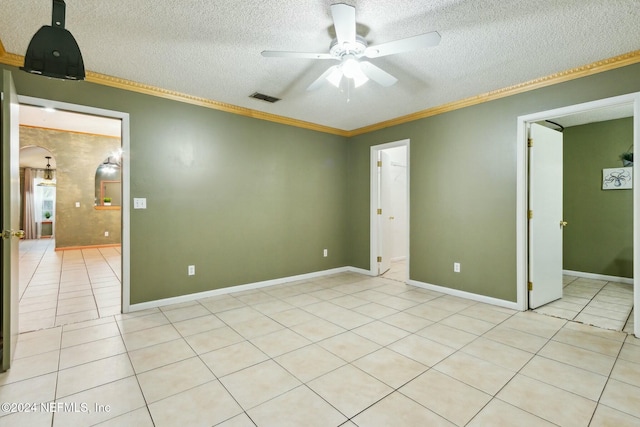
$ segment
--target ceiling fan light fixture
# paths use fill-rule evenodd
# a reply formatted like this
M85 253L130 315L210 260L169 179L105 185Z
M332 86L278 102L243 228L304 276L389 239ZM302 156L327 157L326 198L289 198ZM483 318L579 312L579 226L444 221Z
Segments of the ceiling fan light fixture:
M369 79L362 70L358 64L357 68L354 72L351 78L353 80L355 88L359 87L367 82Z
M343 72L340 67L336 66L326 78L326 80L330 82L331 84L337 88L339 88L343 76Z
M19 69L30 73L67 80L85 80L85 70L81 52L76 41L70 32L64 28L65 24L65 12L66 6L64 0L53 0L52 26L42 26L35 34L30 42L25 55L24 66Z
M345 55L342 60L341 66L337 67L341 75L353 81L355 89L368 81L369 79L366 75L362 70L359 62L354 55ZM334 71L327 78L334 86L339 87L340 79L336 79L337 84L328 79L336 72Z
M354 83L354 87L357 88L361 86L366 83L369 79L363 74L361 75L359 75L353 78Z
M353 56L350 55L343 60L342 69L345 77L350 78L354 78L360 69L358 62Z
M337 3L330 6L336 36L331 42L328 53L317 53L282 51L262 51L262 56L268 57L296 58L330 60L338 60L341 64L332 66L327 69L307 87L307 91L317 90L327 80L339 89L343 76L352 81L353 87L357 88L370 80L384 87L392 86L399 80L395 77L372 63L361 58L377 58L439 45L441 38L439 33L435 31L371 46L367 42L363 37L357 34L357 26L355 14L355 7L344 3ZM347 82L348 87L352 87L351 82Z

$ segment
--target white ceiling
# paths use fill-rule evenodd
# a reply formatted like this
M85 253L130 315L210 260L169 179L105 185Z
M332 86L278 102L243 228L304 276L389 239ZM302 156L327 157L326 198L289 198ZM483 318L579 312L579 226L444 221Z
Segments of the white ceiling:
M42 147L34 146L25 147L20 150L20 167L22 168L26 167L38 169L45 169L47 164L46 156L50 156L51 158L49 162L51 169L56 169L56 163L52 153Z
M121 120L59 110L45 109L45 108L21 104L19 113L20 125L42 128L101 135L120 138L121 136ZM56 160L52 153L42 147L34 146L25 147L20 150L20 167L27 167L44 169L47 162L44 156L51 156L50 164L52 169L56 169Z
M344 130L351 130L570 69L640 49L640 0L395 0L346 1L355 7L359 33L372 45L437 30L443 36L439 46L370 60L375 64L397 77L400 81L387 89L370 81L348 96L329 84L311 93L305 88L334 62L308 59L264 58L259 53L264 50L284 50L327 53L332 37L331 1L258 0L245 2L234 0L186 0L179 2L143 0L66 0L66 27L78 41L88 70L190 95ZM0 19L0 39L7 52L23 55L33 34L43 25L51 25L51 0L2 0ZM248 97L256 91L283 99L274 105Z
M60 110L55 110L22 104L19 113L20 124L33 127L62 130L75 132L109 136L121 138L121 121L117 119L78 113Z
M560 117L549 119L555 123L551 123L544 121L539 123L554 129L560 129L554 124L558 124L565 128L580 125L618 119L623 118L632 117L634 114L633 104L624 104L624 105L605 107L595 109Z

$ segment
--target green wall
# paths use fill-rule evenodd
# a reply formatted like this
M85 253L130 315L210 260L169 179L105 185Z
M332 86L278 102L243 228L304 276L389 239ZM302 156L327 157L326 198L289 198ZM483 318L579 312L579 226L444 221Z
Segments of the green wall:
M633 118L621 119L566 128L563 133L564 153L563 157L564 169L564 184L563 188L564 200L564 217L570 225L564 229L563 240L563 268L569 270L629 278L633 277L633 190L602 190L602 169L623 167L619 157L633 142Z
M515 302L516 298L516 129L518 116L640 90L640 64L637 64L377 131L347 139L87 83L58 82L20 72L12 67L18 93L131 113L131 197L147 197L148 210L131 212L131 302L134 303L343 266L369 269L369 146L410 138L410 279ZM195 263L197 276L186 277L186 265ZM453 274L453 262L461 262L462 272ZM329 258L321 258L322 248L329 248Z
M516 171L517 117L523 115L634 92L640 91L640 65L636 64L450 112L354 137L349 141L349 226L351 233L349 265L369 269L369 184L368 167L370 146L410 138L410 279L509 301L517 301L516 264ZM453 262L461 262L461 273L453 273Z
M245 117L178 102L84 82L64 82L27 74L13 67L1 66L11 70L19 94L130 113L130 157L131 197L147 197L147 210L131 210L131 304L237 285L324 270L347 265L347 201L346 138ZM187 265L196 265L196 276L187 276ZM321 255L324 247L330 252L326 259Z

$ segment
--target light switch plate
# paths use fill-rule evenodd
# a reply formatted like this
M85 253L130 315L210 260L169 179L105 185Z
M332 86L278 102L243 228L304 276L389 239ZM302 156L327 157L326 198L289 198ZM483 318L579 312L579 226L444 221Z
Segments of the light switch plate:
M134 209L146 209L146 198L134 198Z

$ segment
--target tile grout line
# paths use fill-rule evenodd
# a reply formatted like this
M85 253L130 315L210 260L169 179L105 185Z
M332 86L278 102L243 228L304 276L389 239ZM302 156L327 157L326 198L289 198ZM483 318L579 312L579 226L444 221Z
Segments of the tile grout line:
M514 377L520 373L525 366L536 356L544 357L539 354L542 349L552 341L555 336L562 330L564 329L568 322L565 322L562 327L559 328L550 338L544 337L546 339L546 343L542 347L536 351L530 359L516 372L512 378L503 385L501 389L496 392L491 398L487 404L480 408L478 412L471 418L469 422L479 414L483 409L487 405L494 399L502 400L496 397L500 392ZM235 396L232 395L230 391L225 388L220 379L211 369L201 358L202 355L198 354L191 346L186 339L175 326L174 321L167 317L167 314L162 310L158 310L157 312L148 314L151 315L159 312L163 313L164 318L171 324L178 334L179 338L184 340L189 347L193 350L195 354L205 365L212 374L216 380L220 381L220 382L231 397L235 400ZM481 335L472 334L477 336L471 341L463 346L459 348L454 348L455 351L436 363L435 366L453 355L459 352L467 345L471 343L476 341L490 331L501 325L518 314L517 312L511 313L508 317L502 320L498 323L493 325L490 329L486 331ZM345 416L347 419L347 423L355 417L373 406L390 395L404 386L435 367L431 366L424 365L428 367L424 372L409 380L404 384L396 388L396 387L391 386L392 391L388 394L383 397L365 408L356 414L351 417ZM266 317L280 324L284 328L282 329L287 329L295 333L298 333L294 330L290 328L292 327L283 324L279 322L275 319L271 317L273 313L269 314L260 311L255 308L254 309L255 305L260 304L260 302L256 302L249 304L245 303L238 299L238 300L244 304L244 307L248 307L253 309L260 313L261 315ZM454 315L458 314L468 308L479 304L474 304L464 308L451 313L447 316L423 328L421 328L417 331L413 332L409 332L409 336L415 335L428 340L430 338L422 337L418 334L418 332L430 326L435 324L439 324L443 321ZM310 381L303 382L299 379L291 372L290 372L283 366L278 363L275 359L275 357L280 357L280 355L272 357L267 354L263 352L268 358L267 360L273 361L288 372L302 384L299 385L293 388L295 389L301 385L305 385L309 389L317 395L314 390L310 388L307 384ZM363 357L366 357L366 354L351 362L349 362L343 359L346 364L341 366L349 365L354 367L358 369L366 374L371 376L377 380L382 382L382 383L386 384L385 382L363 370L357 366L353 365L353 363ZM248 342L254 346L256 345L252 343L252 339L245 338L244 335L240 334L232 325L227 323L221 319L220 319L224 325L235 331L243 338L243 342ZM614 365L612 367L609 372L607 382L609 381L611 373L613 370L618 360L626 339L622 343L615 359ZM300 348L303 348L309 346L314 345L326 339L330 339L332 337L328 337L318 341L311 340L305 335L299 334L310 341L310 343ZM326 319L306 310L302 307L294 306L294 308L302 309L304 312L308 313L316 318L326 320ZM363 325L359 325L361 326L352 327L340 333L341 334L333 335L335 336L343 334L349 332L357 334L358 333L353 331ZM208 313L219 319L217 315L212 311L205 306L199 299L197 302L201 306L202 306L206 309ZM121 338L124 342L123 331L120 325L117 321L114 315L114 320L118 329ZM138 383L138 387L140 388L140 392L144 398L145 404L147 401L145 397L137 377L139 375L133 370L135 376ZM60 342L60 345L58 361L58 371L57 375L59 375L60 369L61 358L60 357L60 353L62 349L62 342ZM382 321L383 318L370 318L370 316L362 315L372 319L364 325L378 321ZM390 344L383 345L376 343L380 348L369 353L368 354L378 351L383 348L387 348ZM131 360L131 356L128 349L127 350L125 344L125 349L130 364L133 368L133 364ZM255 407L259 406L288 392L286 391L264 402L263 402ZM253 420L248 414L246 410L238 403L238 404L243 411L246 416L253 422ZM338 305L334 303L331 303L338 307L343 308L352 312L353 312L353 309L348 309L344 307ZM147 411L153 423L153 419L151 416L149 410L149 406L147 402ZM443 324L444 325L461 331L468 332L461 329L451 326ZM399 313L407 310L411 307L401 310L393 309ZM277 297L273 297L279 301L283 301L283 298ZM331 298L327 300L323 300L320 302L331 302ZM366 302L365 305L371 303L375 303L375 302L367 300L367 304ZM436 300L442 296L440 296L426 302ZM325 400L325 399L318 395L322 399L326 402L333 407L330 403ZM406 338L404 337L392 342L396 342L400 340ZM420 302L415 306L426 303L424 302ZM425 408L427 407L417 402L421 406ZM347 295L353 295L353 291L352 293L344 294ZM508 329L514 329L507 325ZM465 382L456 379L456 381L460 381L466 384ZM57 378L56 376L56 389L57 387ZM176 320L175 324L176 323L182 320ZM298 350L299 349L291 350L291 352ZM478 389L471 385L467 384L469 386ZM604 387L601 393L601 397L604 390ZM595 413L595 408L593 413L592 418ZM398 296L397 294L395 295L388 295L391 296ZM174 396L179 393L174 394L170 396ZM369 338L363 337L365 340ZM62 332L61 334L61 341L62 339ZM492 338L485 338L490 340ZM258 350L262 351L259 347ZM444 419L447 418L440 416ZM269 294L266 291L265 294ZM448 375L444 373L442 375ZM599 399L597 403L599 405ZM190 320L188 319L182 319L185 320ZM336 298L341 298L340 296ZM389 315L385 317L392 316ZM572 323L577 323L576 321ZM519 330L518 328L514 330ZM529 332L521 331L527 333ZM571 343L567 345L572 345ZM229 346L224 346L224 348ZM517 348L516 346L512 348ZM216 351L215 349L211 351ZM524 411L521 407L520 409ZM412 400L415 402L415 400L411 399ZM339 412L342 414L342 412L338 411ZM196 316L196 318L200 316ZM537 417L537 415L533 414ZM531 412L526 411L529 413ZM64 330L61 331L64 332ZM596 407L597 410L597 404ZM338 286L340 285L335 285ZM202 315L205 316L207 315ZM232 345L234 344L229 344ZM503 344L506 345L508 344ZM583 347L578 347L581 348ZM202 353L205 354L207 353ZM286 354L288 353L283 353ZM339 357L341 356L336 356ZM564 362L559 362L562 363ZM247 368L242 368L245 369ZM335 368L338 369L340 368ZM333 371L328 371L331 372ZM449 377L452 378L454 377ZM606 388L606 383L605 386Z
M130 352L126 345L124 338L123 332L120 325L115 318L113 315L114 321L119 332L120 339L122 340L125 351L133 372L136 382L139 391L145 404L145 408L154 426L155 423L151 414L148 400L143 391L138 376L131 358ZM139 409L138 408L128 412L129 413ZM124 413L119 416L125 415Z

